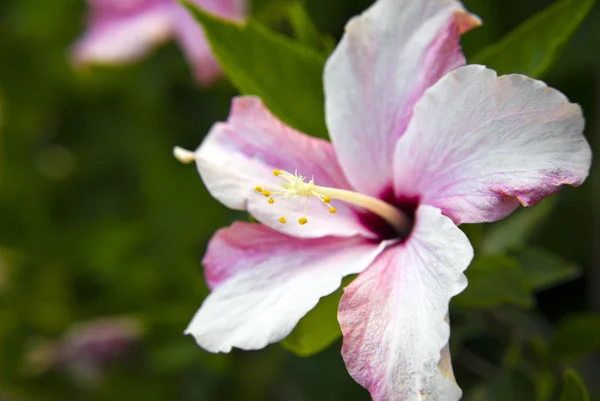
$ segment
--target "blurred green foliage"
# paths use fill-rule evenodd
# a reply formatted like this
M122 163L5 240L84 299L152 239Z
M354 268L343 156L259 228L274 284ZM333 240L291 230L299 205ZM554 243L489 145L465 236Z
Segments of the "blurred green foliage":
M335 309L341 290L326 298L282 344L257 352L210 355L181 334L207 291L199 264L205 245L215 230L245 216L230 212L210 198L193 169L181 166L170 155L174 144L195 148L214 121L226 119L230 100L237 92L260 95L274 113L300 130L326 138L321 81L322 66L335 38L340 39L345 21L371 4L370 0L307 0L302 4L284 0L254 0L251 10L254 19L241 28L198 13L233 85L225 81L205 91L195 87L184 59L173 44L160 48L147 59L129 66L75 70L69 63L69 47L82 31L85 6L80 0L26 1L4 0L0 5L0 147L0 400L116 400L132 398L151 400L368 400L368 394L350 379L339 356L340 341L317 353L339 337ZM452 349L455 373L467 400L586 401L585 381L594 400L599 400L600 276L600 221L598 168L581 189L566 189L532 209L520 210L500 223L464 226L478 255L467 273L471 286L452 302ZM526 72L544 77L585 109L589 142L598 151L600 83L600 10L587 0L505 2L471 0L465 6L482 17L484 26L463 37L467 59L486 63L502 72ZM78 333L78 323L125 316L141 324L124 356L93 369L84 358L59 358L74 346L69 333ZM116 325L110 333L115 342L131 334ZM569 370L562 385L563 371L571 365L582 377ZM590 17L573 33L589 10Z
M568 370L565 374L564 386L563 390L561 394L560 401L589 401L590 398L584 384L578 374L572 370Z
M588 13L594 4L594 0L561 0L532 17L511 32L498 42L486 47L468 61L477 64L483 64L493 67L499 74L520 73L536 78L540 77L550 68L573 33Z
M463 308L488 308L501 305L510 304L529 309L534 303L531 287L528 283L524 272L520 264L514 258L504 255L476 256L465 273L469 281L469 286L453 300L453 306Z

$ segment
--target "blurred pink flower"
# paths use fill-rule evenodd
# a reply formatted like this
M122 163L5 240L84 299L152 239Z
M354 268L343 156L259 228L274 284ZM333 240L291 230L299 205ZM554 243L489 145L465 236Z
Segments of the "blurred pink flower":
M133 61L143 56L150 51L152 47L174 36L177 38L186 54L196 79L202 84L209 84L221 75L221 69L211 50L202 30L188 12L175 0L87 0L90 7L88 22L88 30L83 37L78 40L73 49L73 60L76 65L82 65L92 63L117 64ZM240 20L244 14L244 0L193 0L199 7L227 19Z
M378 401L430 399L456 401L462 394L454 379L448 346L450 330L448 322L449 300L468 285L463 273L474 255L467 238L456 225L501 220L521 205L530 207L567 184L577 186L588 176L592 153L582 133L584 125L581 109L545 83L520 75L499 76L483 66L467 66L459 45L459 36L480 23L455 0L379 0L367 11L349 22L343 38L325 67L326 117L332 143L302 134L278 121L256 97L235 98L227 123L217 123L195 153L177 147L174 154L183 162L195 162L209 193L231 209L246 210L263 224L237 223L214 234L203 261L207 281L212 290L186 330L202 347L211 352L229 352L233 347L252 350L284 339L321 298L339 288L343 276L360 273L346 289L340 303L338 317L344 337L342 354L350 374Z
M143 328L140 321L132 317L112 317L102 317L80 322L73 325L56 341L38 343L33 346L27 356L27 367L30 373L39 374L51 369L64 369L71 373L73 377L81 385L93 385L102 379L104 369L111 364L117 362L122 362L131 354L140 340L143 333Z

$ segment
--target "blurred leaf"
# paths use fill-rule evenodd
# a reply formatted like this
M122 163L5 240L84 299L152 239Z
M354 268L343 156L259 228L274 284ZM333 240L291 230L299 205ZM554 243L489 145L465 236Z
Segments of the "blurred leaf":
M328 56L334 49L335 45L334 39L321 33L313 22L304 6L299 2L292 2L287 9L287 14L296 38L303 44L317 50Z
M527 278L516 260L504 255L489 255L475 258L466 272L469 284L465 291L452 300L454 306L465 308L486 308L506 304L511 304L526 308L533 306L533 300L530 287L527 283Z
M565 373L564 378L564 385L562 393L559 401L589 401L590 399L588 392L583 382L578 374L572 369L568 369Z
M261 22L263 24L269 26L279 25L282 21L287 11L289 4L289 0L253 0L249 2L250 4L250 12L248 13L254 19Z
M555 391L556 387L556 382L554 372L549 368L541 369L538 373L535 381L536 401L547 401L551 399Z
M534 77L539 77L550 68L570 38L592 7L594 0L562 0L553 4L544 10L530 18L508 34L500 41L485 48L468 62L476 64L483 64L497 71L499 75L510 73L521 73Z
M2 139L3 133L4 113L3 115L4 109L4 105L2 93L0 90L0 185L1 183L1 177L3 161L3 150L2 145L3 141Z
M600 319L600 315L590 314L578 314L568 316L560 321L557 325L551 343L551 351L556 358L565 361L569 361L577 359L596 352L600 351Z
M484 237L484 224L460 224L460 228L467 236L474 249L478 250L482 241Z
M466 401L531 401L535 399L535 391L534 386L530 379L521 371L514 369L506 369L487 382L485 385L470 393L465 397Z
M515 257L522 267L526 275L531 288L537 291L546 289L579 276L581 272L578 266L540 248L530 247L532 248L526 248L516 253Z
M284 122L307 134L323 138L327 137L324 114L324 95L322 87L322 76L325 60L324 56L287 37L272 31L255 21L249 20L246 24L242 25L222 20L202 11L186 0L182 2L204 28L209 41L226 74L242 94L260 96L267 107Z
M517 210L510 216L489 226L483 238L480 243L480 252L488 254L501 254L509 251L521 249L537 227L549 214L554 203L553 199L547 199L532 208L521 208Z
M485 323L481 317L481 314L474 314L469 311L466 313L459 313L462 311L453 311L452 318L452 330L450 338L450 347L452 354L459 355L462 350L470 340L484 337L489 334L488 331L489 327Z
M180 337L175 340L171 340L159 345L154 345L151 351L151 358L156 370L161 372L178 372L199 365L216 374L222 374L230 368L232 360L231 354L211 354L199 348L193 339Z
M341 287L333 293L321 299L315 308L302 318L292 333L286 338L281 343L284 348L300 356L304 357L313 355L323 350L342 335L337 317L337 312L340 299L343 293L343 288L349 284L355 276L344 277Z

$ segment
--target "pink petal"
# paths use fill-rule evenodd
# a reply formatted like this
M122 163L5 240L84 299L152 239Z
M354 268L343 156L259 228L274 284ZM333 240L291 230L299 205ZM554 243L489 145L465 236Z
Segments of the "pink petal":
M296 221L304 215L305 202L282 199L270 205L262 195L254 191L255 186L279 188L280 178L273 176L272 169L281 169L301 174L307 177L313 177L317 185L347 189L349 186L337 162L332 146L329 142L304 135L280 122L269 112L257 97L237 97L233 102L228 122L215 124L205 140L197 150L195 156L199 172L210 193L229 208L240 210L247 210L260 221L282 232L299 237L319 237L328 235L349 236L360 234L368 236L374 235L360 223L355 213L345 203L332 201L332 205L337 208L337 213L333 216L324 205L314 197L310 199L308 209L308 224L301 226ZM287 224L281 224L278 219L286 215Z
M590 147L582 134L584 123L580 107L569 102L564 95L543 83L521 75L496 76L495 72L482 66L467 66L451 72L426 92L415 108L413 120L396 148L394 167L396 193L400 196L419 196L423 203L438 207L457 224L495 221L511 213L518 205L531 206L557 191L565 184L577 186L587 177L591 161Z
M449 338L449 326L445 320L450 299L466 287L466 277L462 274L472 259L473 251L466 236L438 209L427 206L420 206L416 213L416 223L412 235L405 243L385 250L369 268L358 276L345 290L341 300L338 316L344 337L342 354L349 372L356 381L369 390L374 401L440 400L449 401L459 400L461 393L449 369L449 354L445 348Z
M376 196L392 186L391 168L394 145L404 132L412 114L413 107L424 91L447 72L465 63L458 43L460 34L479 24L478 20L465 12L458 1L436 0L402 1L394 0L379 0L363 14L348 23L344 37L328 61L325 69L326 115L330 134L342 167L351 184L361 192Z
M88 31L74 46L73 59L76 64L99 63L120 63L134 60L144 55L155 45L166 40L172 34L172 22L173 12L177 6L170 1L142 0L126 0L118 2L114 0L96 0L91 2L90 18Z
M214 290L206 299L185 332L193 335L200 346L211 352L228 352L234 347L248 350L262 348L269 344L282 340L291 332L299 320L317 304L320 298L333 292L340 286L342 277L360 272L366 268L381 251L386 244L373 242L360 237L343 238L329 237L317 239L299 239L282 234L263 225L237 222L229 228L220 230L211 241L204 261L208 281Z
M206 38L203 30L191 16L187 14L187 10L182 8L177 11L179 23L176 28L176 33L179 41L188 59L196 79L200 83L206 85L211 84L222 76L222 70L217 60L213 54L209 43Z
M222 75L221 67L216 59L201 27L194 19L186 9L179 7L176 13L176 20L175 29L177 37L191 64L197 81L203 84L209 84L213 82ZM239 20L244 16L244 1L238 0L228 0L224 1L208 0L196 0L195 2L199 7L226 19Z

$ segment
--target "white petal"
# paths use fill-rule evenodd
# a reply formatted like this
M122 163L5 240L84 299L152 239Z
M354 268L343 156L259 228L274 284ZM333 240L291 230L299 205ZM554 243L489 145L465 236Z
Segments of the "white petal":
M144 1L137 1L119 6L111 1L107 2L95 1L92 6L88 32L74 45L73 55L74 63L79 64L98 63L113 64L131 61L143 56L155 45L171 37L173 26L173 14L176 9L176 5Z
M472 259L473 251L466 236L438 209L421 205L416 212L416 224L410 238L404 243L385 250L369 268L361 274L347 287L341 300L338 316L344 336L342 353L349 372L357 382L369 390L374 401L458 400L462 396L449 367L449 353L445 348L449 339L449 326L446 320L450 299L466 287L466 278L463 273Z
M359 235L373 236L372 232L362 225L357 214L344 202L331 201L337 211L335 215L330 214L327 208L316 198L310 198L308 208L308 223L301 226L297 220L304 216L305 201L282 199L269 204L264 196L253 190L257 186L283 189L279 185L282 179L273 175L274 168L298 173L313 179L317 185L347 189L349 186L337 162L332 145L328 142L301 133L285 125L269 112L257 97L241 97L234 99L227 123L216 123L195 154L198 170L211 195L230 208L249 211L257 220L279 231L299 237L319 237L328 235L347 236ZM279 222L280 216L285 216L288 222L284 225Z
M211 352L228 352L234 347L249 350L262 348L269 344L282 340L290 333L301 318L317 304L320 298L333 292L338 288L344 276L360 272L366 268L381 251L384 245L368 241L361 237L342 238L330 237L315 239L300 239L282 234L263 225L246 223L235 223L232 227L219 231L212 240L204 260L208 282L215 289L206 299L185 332L193 335L200 346Z
M406 133L398 143L394 159L395 191L398 196L418 196L423 203L438 207L456 223L488 222L500 219L512 212L518 205L531 206L560 189L565 184L577 186L587 177L591 161L591 150L583 134L584 120L579 106L569 102L565 96L542 82L520 75L509 75L497 77L495 72L482 66L471 65L451 72L426 92L415 108L414 116Z
M412 114L413 107L424 91L448 71L464 64L465 60L458 43L460 34L479 24L477 19L465 12L460 2L451 0L379 0L363 14L351 20L347 25L345 35L326 64L324 79L326 98L326 114L329 131L341 165L351 184L359 191L376 197L392 187L392 174L391 170L393 150L397 139L403 134Z

